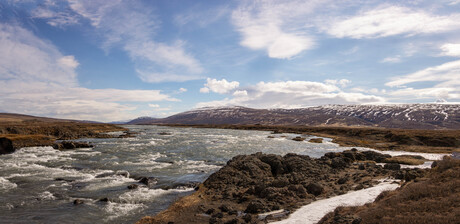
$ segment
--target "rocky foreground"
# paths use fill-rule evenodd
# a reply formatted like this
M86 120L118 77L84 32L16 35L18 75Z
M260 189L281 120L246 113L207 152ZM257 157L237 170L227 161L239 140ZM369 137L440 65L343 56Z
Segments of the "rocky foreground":
M283 156L259 153L234 157L221 169L209 177L204 183L200 185L195 193L179 200L168 209L153 217L146 217L139 221L138 224L152 223L262 223L272 220L284 218L292 211L315 200L343 194L351 190L358 190L376 185L379 179L393 177L408 181L425 176L426 171L421 169L400 169L400 164L392 163L382 167L375 164L387 160L390 156L371 151L361 152L353 149L339 153L329 153L318 159L311 158L303 155L289 154ZM272 211L279 211L274 214L268 215L260 215Z

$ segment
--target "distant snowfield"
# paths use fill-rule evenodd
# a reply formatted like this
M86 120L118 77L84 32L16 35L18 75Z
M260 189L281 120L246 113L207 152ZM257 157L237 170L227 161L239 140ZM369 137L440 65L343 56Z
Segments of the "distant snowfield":
M328 213L332 211L336 208L340 206L360 206L369 203L373 202L375 199L381 192L389 190L395 190L399 185L395 183L389 182L383 182L375 186L365 189L360 190L351 192L338 196L332 197L327 199L319 200L307 205L302 207L290 215L287 219L272 223L281 224L314 224L318 222L323 217Z

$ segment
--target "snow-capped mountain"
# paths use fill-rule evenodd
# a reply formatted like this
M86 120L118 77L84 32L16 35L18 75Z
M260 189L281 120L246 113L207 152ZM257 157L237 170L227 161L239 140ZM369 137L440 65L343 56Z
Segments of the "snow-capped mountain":
M255 109L243 107L234 107L202 108L177 114L163 119L159 119L149 123L190 124L246 124L279 125L338 126L374 126L392 128L436 129L460 129L460 105L456 104L393 104L389 105L330 105L314 107L294 109Z

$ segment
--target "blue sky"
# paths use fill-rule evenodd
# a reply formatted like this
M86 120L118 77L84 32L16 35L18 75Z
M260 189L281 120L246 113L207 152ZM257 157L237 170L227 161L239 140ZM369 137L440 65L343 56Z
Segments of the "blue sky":
M83 0L5 0L0 2L0 111L54 117L106 121L126 120L141 116L163 117L198 107L239 105L256 108L291 108L335 104L430 103L440 100L450 103L460 103L460 0L422 1L359 1L297 0L233 1L119 0L105 1Z

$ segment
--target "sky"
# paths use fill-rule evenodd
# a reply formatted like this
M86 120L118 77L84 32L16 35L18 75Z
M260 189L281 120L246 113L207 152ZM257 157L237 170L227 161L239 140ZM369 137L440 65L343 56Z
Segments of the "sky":
M200 107L243 106L254 108L295 108L334 104L366 104L460 102L460 0L425 1L421 0L396 1L368 0L253 0L208 0L204 1L168 0L0 0L0 112L18 113L41 116L99 121L123 121L142 116L163 117Z

